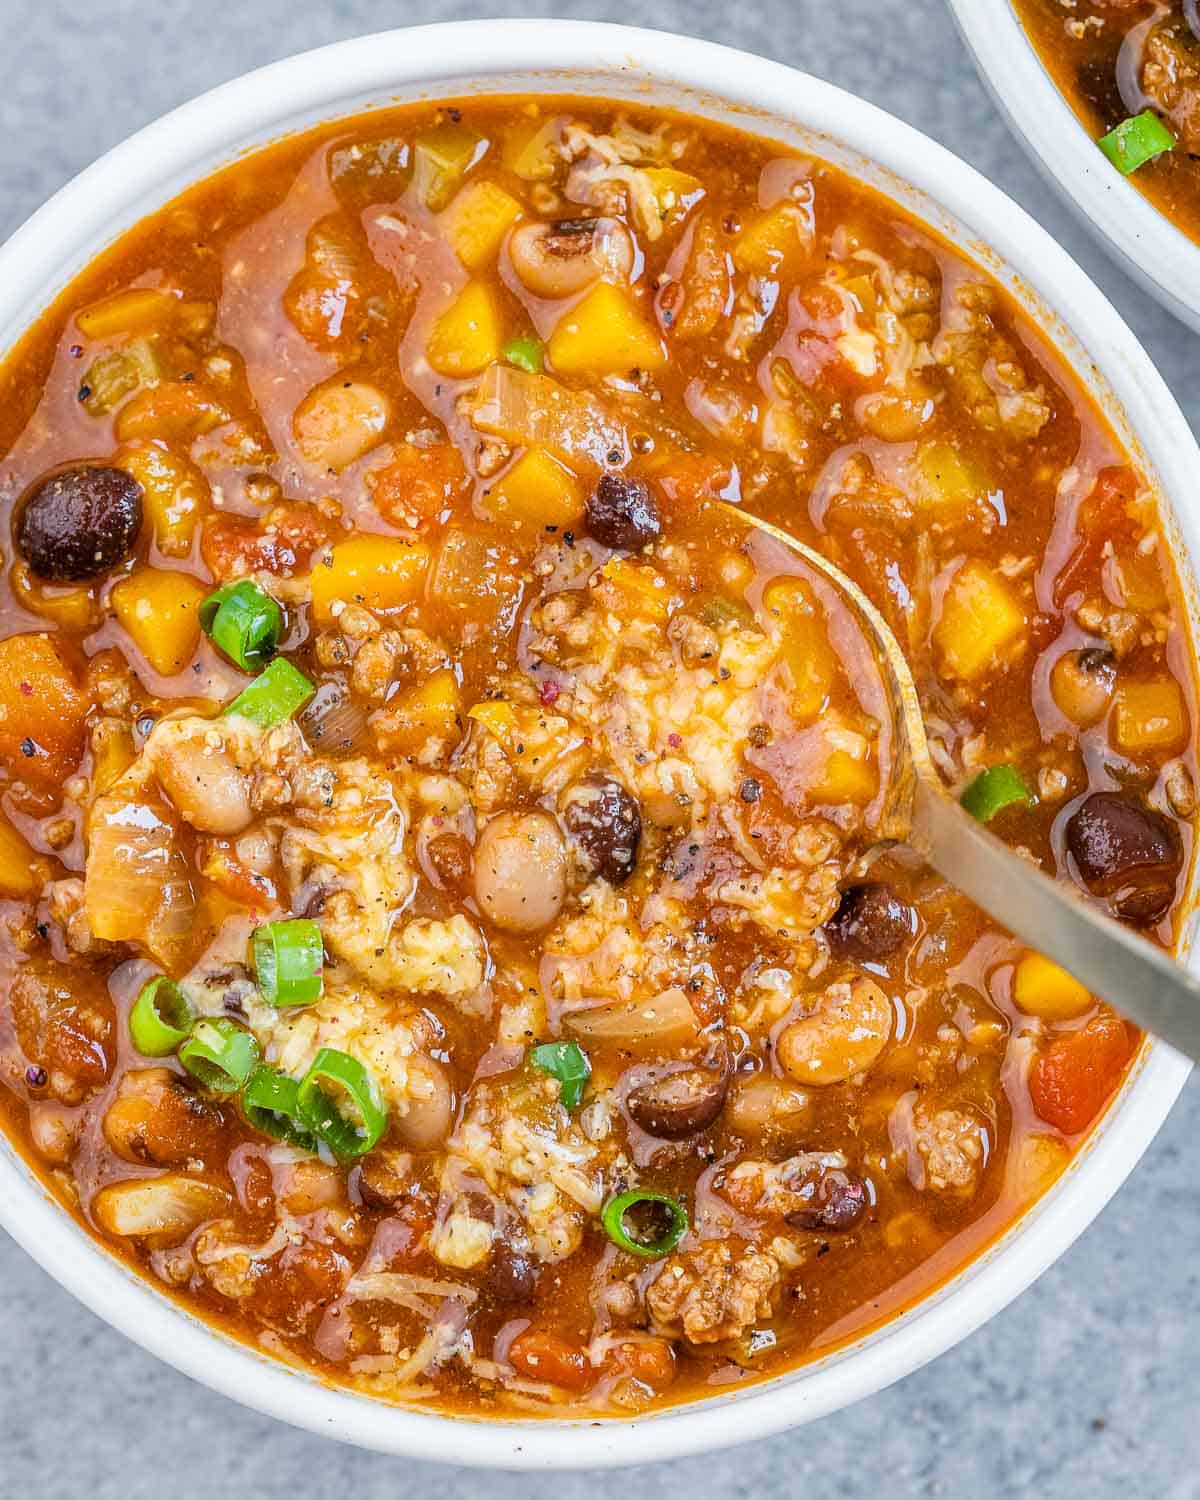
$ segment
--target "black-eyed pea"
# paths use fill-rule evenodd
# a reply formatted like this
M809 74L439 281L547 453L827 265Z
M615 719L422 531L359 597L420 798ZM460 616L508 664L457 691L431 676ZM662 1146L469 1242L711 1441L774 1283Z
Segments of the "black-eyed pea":
M877 984L861 975L834 983L824 992L814 1013L786 1024L776 1040L776 1054L782 1070L798 1082L807 1086L824 1086L839 1083L870 1069L880 1056L891 1035L893 1020L892 1003Z

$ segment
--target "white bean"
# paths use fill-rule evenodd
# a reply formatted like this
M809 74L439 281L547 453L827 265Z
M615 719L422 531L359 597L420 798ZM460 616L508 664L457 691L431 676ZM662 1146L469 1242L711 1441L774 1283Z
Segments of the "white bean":
M474 863L474 892L482 912L499 927L516 932L533 932L545 928L558 916L565 899L567 887L567 861L565 841L557 823L544 812L502 813L487 824L476 847Z

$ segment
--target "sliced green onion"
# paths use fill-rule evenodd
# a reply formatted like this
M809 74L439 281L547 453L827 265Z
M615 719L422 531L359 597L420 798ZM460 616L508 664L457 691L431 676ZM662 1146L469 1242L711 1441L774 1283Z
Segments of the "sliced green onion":
M515 337L503 346L502 352L505 360L512 365L532 374L539 374L543 367L543 345L534 335L521 335Z
M210 1091L220 1094L235 1094L246 1084L259 1060L260 1052L258 1042L251 1033L227 1018L199 1020L178 1052L179 1060L186 1070Z
M283 631L283 614L278 602L250 580L243 579L220 588L201 602L198 613L201 626L221 651L243 670L256 672L274 655Z
M176 983L165 975L159 975L148 982L141 990L130 1013L129 1023L132 1040L138 1051L147 1057L163 1057L174 1053L190 1034L194 1018L192 1007Z
M645 1258L659 1258L669 1253L677 1246L690 1226L687 1211L679 1201L669 1195L653 1191L634 1189L616 1196L605 1205L602 1214L602 1225L611 1240L628 1253ZM652 1241L632 1238L625 1226L625 1219L632 1208L646 1203L660 1206L666 1212L667 1226L659 1238Z
M293 919L269 923L259 927L253 932L252 947L259 990L266 1001L278 1007L306 1005L320 998L323 988L323 970L324 954L321 932L316 922L310 919Z
M273 1138L299 1147L313 1149L316 1143L300 1119L297 1082L277 1069L266 1065L260 1065L253 1072L243 1091L242 1098L243 1113L252 1127Z
M1033 806L1035 799L1028 785L1016 769L1006 763L985 769L967 785L961 795L960 801L965 810L982 823L987 823L1004 808L1016 803Z
M1155 113L1148 109L1137 115L1126 119L1098 141L1099 147L1122 174L1128 175L1159 155L1175 148L1175 138Z
M387 1113L377 1081L358 1060L337 1049L321 1048L298 1089L297 1101L300 1119L305 1127L340 1159L359 1157L370 1150L383 1135L387 1125ZM326 1085L330 1085L352 1106L357 1121L348 1119Z
M580 1046L574 1041L540 1044L530 1051L529 1060L535 1068L560 1080L559 1101L566 1110L575 1110L581 1101L585 1085L591 1073L589 1060Z
M268 729L287 720L314 695L315 686L286 659L276 658L225 709L226 715L242 717L262 729Z

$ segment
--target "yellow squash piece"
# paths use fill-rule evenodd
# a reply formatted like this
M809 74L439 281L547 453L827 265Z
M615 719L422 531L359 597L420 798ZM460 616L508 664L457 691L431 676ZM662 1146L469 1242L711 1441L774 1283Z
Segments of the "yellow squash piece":
M480 180L465 185L441 215L441 227L460 260L469 269L474 270L494 258L505 235L522 213L522 204L492 181Z
M562 118L556 116L549 119L536 117L513 128L506 133L502 153L503 165L516 176L527 181L546 181L553 177L561 156L558 149Z
M373 610L385 610L395 608L412 600L422 588L429 563L429 547L382 535L362 534L334 545L327 560L314 566L310 579L312 611L316 621L325 622L335 618L334 605L354 603Z
M445 207L452 197L463 177L481 154L485 143L482 137L465 126L448 123L436 127L414 143L413 160L413 185L417 195L427 208L435 212Z
M109 296L81 310L76 317L76 325L87 338L99 339L166 326L171 322L180 300L161 290L148 288L133 288Z
M500 313L493 292L481 282L471 281L450 306L434 323L426 346L429 363L435 371L450 378L463 379L478 374L501 357L503 331Z
M997 664L1003 654L1023 637L1026 624L1024 614L1006 582L1000 575L981 563L971 562L960 568L951 581L942 602L941 612L934 630L934 639L940 658L940 670L945 677L970 681L981 676Z
M1091 1009L1094 1003L1091 993L1061 967L1037 953L1028 953L1017 964L1014 972L1012 993L1015 1004L1026 1014L1050 1021L1062 1021L1077 1018Z
M531 448L486 491L482 507L490 519L507 522L512 525L537 527L568 526L582 515L584 500L580 486L573 474L543 449Z
M1180 686L1174 678L1166 677L1146 681L1125 683L1118 688L1115 705L1114 738L1119 749L1133 755L1148 752L1169 752L1181 749L1186 744L1188 736L1188 714Z
M919 445L916 455L917 481L917 503L943 516L949 512L966 512L977 499L986 494L987 485L976 465L966 458L951 444L943 441L930 441Z
M211 492L207 479L191 460L156 442L143 442L129 445L118 451L114 463L134 477L142 487L144 513L152 529L155 546L165 557L184 558L190 553L197 524L211 508Z
M734 248L734 262L739 269L750 274L774 278L795 274L809 255L810 240L799 209L795 204L784 201L749 223L738 236Z
M780 653L791 681L790 712L798 723L813 721L826 707L837 673L837 663L829 643L825 618L809 586L804 580L792 577L773 580L764 590L763 607L779 624Z
M166 676L176 675L192 661L199 643L200 631L198 608L207 591L197 580L184 573L147 568L140 569L113 587L111 604L119 622L156 672Z
M443 669L434 672L426 681L402 692L388 704L388 741L406 753L418 756L430 741L456 741L460 735L462 706L461 694L453 670Z
M37 856L17 831L6 819L0 818L0 896L21 899L31 897L41 886L41 877L37 867Z
M849 803L864 805L874 797L878 788L877 776L869 758L869 747L864 739L861 753L837 746L831 749L818 779L809 790L814 803L840 806Z
M683 218L704 194L705 189L701 180L674 167L645 168L641 176L650 186L657 212L657 223L641 223L640 227L652 238L656 238L663 229ZM644 212L638 211L639 220L644 217ZM635 207L640 208L640 204L635 201Z
M635 370L656 371L666 363L666 353L661 337L643 320L628 294L610 283L600 282L560 319L551 336L548 347L549 360L558 373L596 376L629 374Z
M601 571L606 583L618 590L624 607L645 618L661 622L666 620L670 613L673 595L665 580L651 567L644 566L619 557L613 557L606 562Z

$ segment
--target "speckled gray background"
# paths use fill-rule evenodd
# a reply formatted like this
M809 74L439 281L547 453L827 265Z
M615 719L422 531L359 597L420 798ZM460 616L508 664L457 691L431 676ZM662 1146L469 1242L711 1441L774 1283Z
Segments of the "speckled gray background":
M191 1383L130 1345L74 1302L0 1233L0 1500L35 1495L48 1500L138 1500L345 1495L376 1500L438 1488L457 1500L599 1500L601 1494L703 1495L714 1500L916 1496L1166 1500L1200 1497L1197 1174L1188 1143L1200 1128L1200 1084L1192 1083L1139 1170L1071 1252L1012 1308L925 1371L854 1409L797 1433L730 1453L620 1474L526 1478L410 1464L352 1451L260 1418ZM0 239L57 187L116 141L175 104L250 68L303 49L383 27L499 13L615 20L693 33L778 58L865 95L963 154L1050 228L1104 287L1150 350L1195 425L1200 413L1200 344L1105 262L1027 164L987 99L940 0L530 0L381 3L377 0L0 0Z

